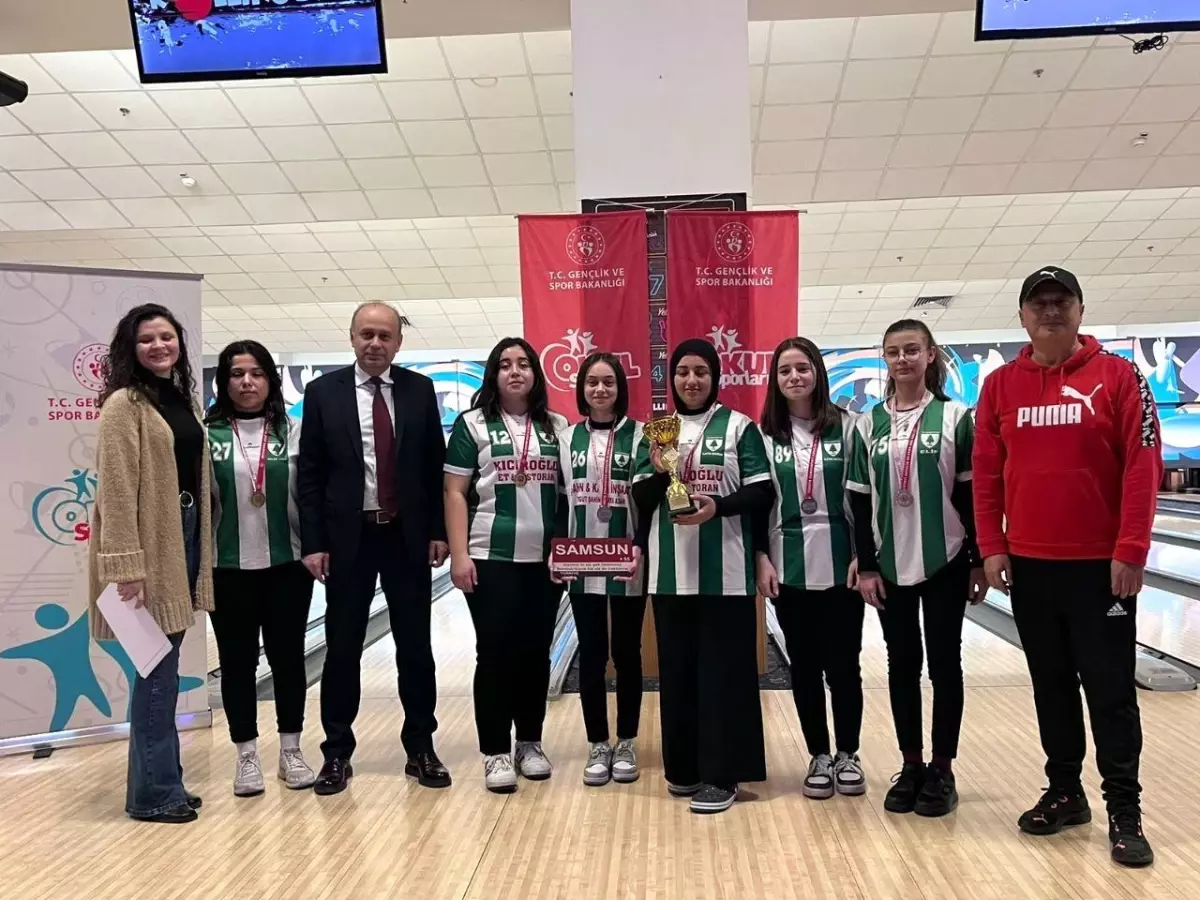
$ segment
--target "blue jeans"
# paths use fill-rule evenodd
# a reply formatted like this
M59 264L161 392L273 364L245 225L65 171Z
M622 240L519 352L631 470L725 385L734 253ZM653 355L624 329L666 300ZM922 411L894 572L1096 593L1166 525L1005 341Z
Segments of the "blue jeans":
M179 691L179 650L185 632L168 635L172 648L146 679L136 674L132 688L132 693L128 763L126 813L135 818L150 818L186 803L176 713ZM199 567L198 512L194 505L182 511L182 524L189 585L194 593Z

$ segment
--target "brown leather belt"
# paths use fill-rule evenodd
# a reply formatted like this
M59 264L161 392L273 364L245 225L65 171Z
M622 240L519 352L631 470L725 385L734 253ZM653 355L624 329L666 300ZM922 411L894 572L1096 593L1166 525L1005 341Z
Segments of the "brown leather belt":
M389 524L394 521L396 517L385 511L381 510L365 511L364 516L365 520L368 524L383 525Z

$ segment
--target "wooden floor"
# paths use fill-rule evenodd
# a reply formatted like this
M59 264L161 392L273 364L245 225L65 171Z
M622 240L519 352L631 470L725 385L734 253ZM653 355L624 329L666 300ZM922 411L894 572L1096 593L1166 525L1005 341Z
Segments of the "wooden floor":
M747 800L720 817L691 816L686 802L668 798L657 760L657 695L646 695L641 743L644 777L634 785L587 789L579 782L586 746L575 695L550 705L545 745L558 767L554 779L503 798L484 792L471 715L471 629L460 596L438 602L435 631L440 687L438 748L456 778L450 791L423 790L403 778L390 639L368 650L355 779L349 791L333 799L285 791L273 778L264 797L238 800L230 794L233 760L220 715L213 730L183 736L187 784L206 798L199 824L179 827L136 824L123 817L125 747L121 744L56 752L50 760L0 759L0 897L38 900L76 895L93 900L267 900L369 898L778 898L1023 900L1033 898L1190 900L1200 894L1200 696L1144 694L1146 826L1158 854L1158 866L1141 872L1122 871L1109 862L1102 823L1044 840L1020 836L1014 819L1038 796L1042 781L1027 677L1019 652L968 623L966 636L967 708L958 773L961 807L942 821L890 816L881 810L885 786L897 767L879 628L869 616L863 665L867 689L863 757L871 787L867 797L813 802L798 793L807 760L789 693L763 693L770 781L748 787ZM319 726L313 701L305 750L316 761ZM1087 781L1094 806L1101 803L1092 766ZM260 723L270 731L272 709L264 703ZM277 744L264 740L264 760L273 761Z

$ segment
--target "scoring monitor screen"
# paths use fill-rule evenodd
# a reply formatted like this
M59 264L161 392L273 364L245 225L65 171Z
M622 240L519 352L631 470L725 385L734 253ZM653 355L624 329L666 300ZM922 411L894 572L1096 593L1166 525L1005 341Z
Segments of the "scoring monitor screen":
M387 71L380 0L128 0L142 81L148 83L205 80L381 73Z
M978 0L976 36L978 40L1031 38L1112 33L1127 34L1200 30L1200 0Z

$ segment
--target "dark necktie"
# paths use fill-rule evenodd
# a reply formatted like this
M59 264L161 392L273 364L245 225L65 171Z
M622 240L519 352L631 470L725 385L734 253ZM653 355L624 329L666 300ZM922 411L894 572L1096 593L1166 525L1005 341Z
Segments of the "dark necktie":
M380 508L391 515L395 515L398 509L396 501L394 436L392 419L382 392L383 382L379 376L370 377L369 383L374 387L373 410L372 408L377 488L377 496Z

